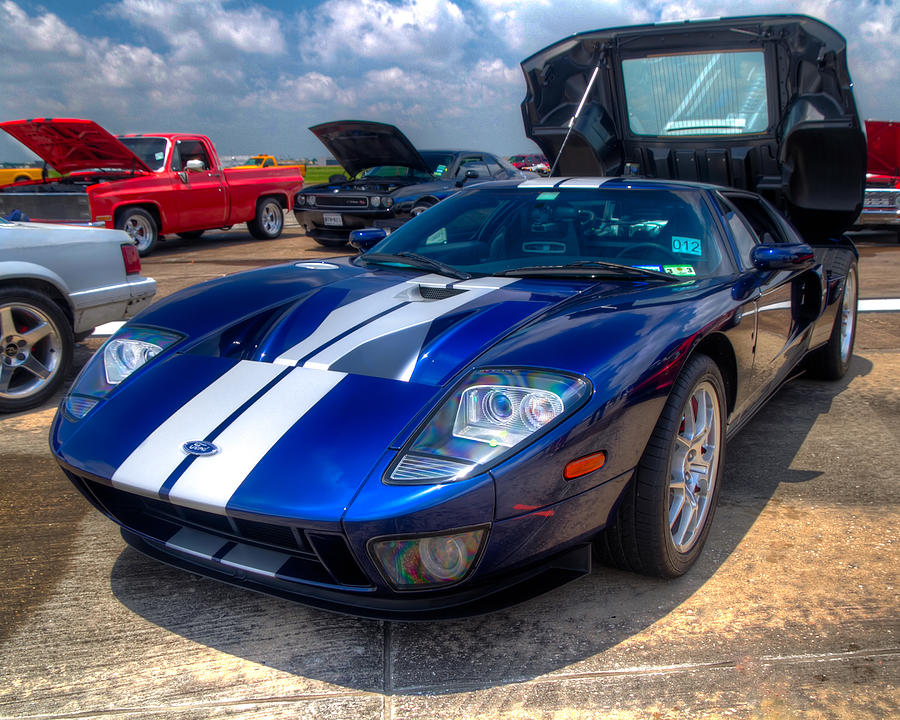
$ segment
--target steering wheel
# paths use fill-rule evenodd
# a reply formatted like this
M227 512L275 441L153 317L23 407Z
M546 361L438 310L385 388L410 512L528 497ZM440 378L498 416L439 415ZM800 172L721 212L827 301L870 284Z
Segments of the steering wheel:
M645 241L630 245L619 252L615 257L617 259L623 258L635 251L643 248L656 250L660 252L675 263L683 264L683 261L677 257L671 249L663 245L656 243Z

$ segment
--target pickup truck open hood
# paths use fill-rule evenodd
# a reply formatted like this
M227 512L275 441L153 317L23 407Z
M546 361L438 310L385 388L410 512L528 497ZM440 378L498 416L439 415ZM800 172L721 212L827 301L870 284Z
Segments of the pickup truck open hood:
M309 128L348 173L352 176L365 169L383 165L408 167L430 173L429 166L404 134L393 125L375 122L347 120L320 124Z
M37 118L9 121L0 123L1 128L62 174L99 168L133 171L153 172L147 165L115 137L91 120L50 118Z
M900 123L874 120L866 120L865 124L866 128L868 151L868 172L877 175L900 176Z
M575 34L544 49L521 62L528 92L521 106L526 133L552 161L559 153L572 118L586 92L595 68L600 68L556 168L556 174L609 176L633 173L650 177L699 181L760 192L781 209L807 237L838 234L851 225L861 208L865 185L866 145L853 98L843 36L824 23L802 15L748 17L616 28Z

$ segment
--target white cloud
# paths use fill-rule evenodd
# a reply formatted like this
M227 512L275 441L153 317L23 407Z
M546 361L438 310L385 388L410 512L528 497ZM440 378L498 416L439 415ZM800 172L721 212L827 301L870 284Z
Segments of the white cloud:
M285 49L285 41L277 17L260 5L252 5L246 9L236 10L228 9L222 0L206 0L202 2L188 2L184 0L123 0L118 4L109 7L109 14L124 19L136 26L153 30L165 42L175 49L178 58L203 57L213 55L222 47L234 49L241 52L268 55L281 55Z
M401 0L395 3L384 0L326 0L313 10L305 10L298 15L299 41L298 52L306 63L329 67L358 62L362 59L389 62L409 61L413 65L450 68L463 57L466 45L478 37L459 5L443 0Z

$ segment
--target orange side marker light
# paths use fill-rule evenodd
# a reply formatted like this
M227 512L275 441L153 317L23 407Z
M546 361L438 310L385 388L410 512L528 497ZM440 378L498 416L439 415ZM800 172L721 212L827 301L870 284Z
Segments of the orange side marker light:
M603 467L606 461L606 454L603 450L572 461L565 466L564 473L565 479L570 480L583 476Z

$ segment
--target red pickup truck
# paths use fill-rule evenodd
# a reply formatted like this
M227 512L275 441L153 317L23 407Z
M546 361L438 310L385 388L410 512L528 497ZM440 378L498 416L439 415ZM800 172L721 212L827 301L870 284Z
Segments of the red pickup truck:
M63 176L0 187L0 217L18 209L34 221L103 223L106 227L123 229L132 237L141 255L149 253L162 235L173 233L186 238L199 237L206 229L225 228L245 221L252 236L262 239L278 237L283 229L284 211L291 210L295 193L302 188L302 177L297 166L237 170L223 169L212 143L203 135L168 133L113 136L91 120L53 118L0 122L0 127L56 169Z
M866 129L868 157L864 205L857 221L857 227L896 231L900 240L900 123L887 121L866 120Z

